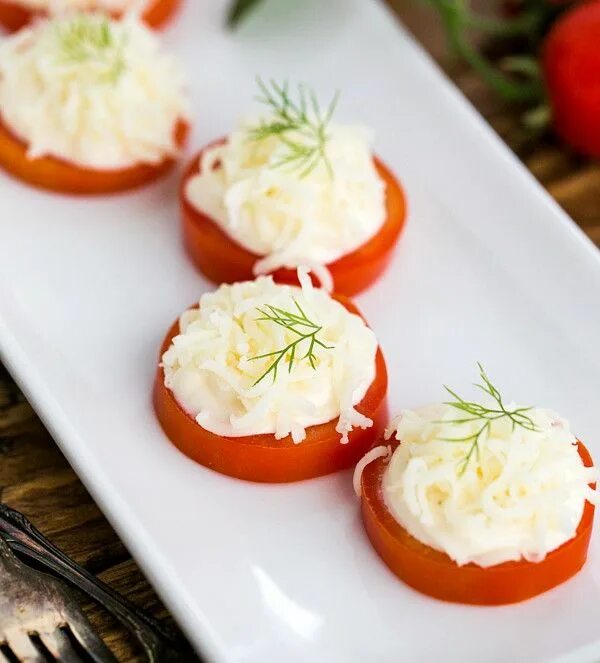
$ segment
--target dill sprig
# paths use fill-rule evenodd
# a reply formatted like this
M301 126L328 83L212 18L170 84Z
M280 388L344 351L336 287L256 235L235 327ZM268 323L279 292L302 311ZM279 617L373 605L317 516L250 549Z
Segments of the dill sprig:
M299 359L308 361L313 369L316 370L316 356L315 351L316 347L333 350L333 346L328 346L317 337L323 327L310 320L295 298L292 298L297 312L289 311L269 305L262 307L256 307L261 316L255 320L274 323L287 329L297 335L295 339L279 350L251 357L250 360L257 360L274 357L273 360L261 376L254 382L253 386L259 383L272 373L273 383L276 379L279 366L288 362L288 372L291 372L295 362ZM305 346L305 352L299 357L301 351L300 346L303 342Z
M237 27L245 17L253 8L259 4L261 0L234 0L234 1L229 10L227 18L227 25L232 28Z
M464 459L460 461L459 470L459 475L463 476L474 454L479 462L480 452L480 443L487 439L493 422L503 418L511 419L513 431L518 426L530 431L537 431L534 421L525 413L532 409L531 407L522 407L509 410L505 405L501 394L488 377L482 365L477 363L482 383L475 383L476 387L480 389L494 401L495 407L488 407L480 403L465 400L444 384L446 390L455 400L443 403L465 413L466 416L437 423L450 423L458 425L476 422L481 424L475 433L463 437L447 438L441 440L447 442L466 443L471 442L468 452Z
M114 35L110 22L107 18L81 15L74 18L64 24L59 24L58 33L62 61L69 64L76 64L94 62L105 67L103 78L110 82L116 82L125 68L122 42L118 42Z
M327 143L329 139L328 128L339 98L339 93L336 93L326 109L322 111L315 93L302 83L298 87L298 98L295 102L291 97L289 85L287 81L280 85L274 79L266 83L258 76L257 81L260 93L256 101L270 108L271 118L262 121L248 131L250 139L254 141L261 141L271 136L277 136L286 145L286 153L271 166L275 168L287 167L293 171L298 171L301 178L310 174L320 163L324 163L330 175L333 176L333 170L326 152Z

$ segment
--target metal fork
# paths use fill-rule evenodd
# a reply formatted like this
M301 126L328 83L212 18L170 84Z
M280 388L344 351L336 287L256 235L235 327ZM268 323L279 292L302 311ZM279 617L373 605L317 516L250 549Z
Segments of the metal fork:
M27 561L55 575L86 594L114 616L134 635L143 647L148 657L148 663L192 663L199 660L185 640L133 604L75 562L53 544L22 514L0 502L0 538L4 537L11 550Z
M47 663L54 660L63 663L78 663L92 661L96 663L116 663L116 659L95 632L68 589L55 579L25 565L16 558L5 541L0 536L0 663L14 663L18 661L30 663Z

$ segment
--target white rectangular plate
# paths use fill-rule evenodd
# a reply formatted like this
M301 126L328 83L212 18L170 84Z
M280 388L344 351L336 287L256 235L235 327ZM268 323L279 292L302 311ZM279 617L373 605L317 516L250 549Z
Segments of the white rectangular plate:
M0 178L0 337L2 356L69 459L197 647L208 659L220 662L374 661L547 661L568 655L569 662L599 660L600 558L596 536L586 570L565 586L519 606L487 609L450 605L416 594L393 577L375 555L363 533L348 473L293 485L254 485L222 477L184 458L166 441L154 418L149 399L158 345L172 320L210 286L193 270L180 245L176 195L177 176L134 194L81 200L37 192L5 177ZM195 111L194 148L224 134L252 102L255 74L310 82L323 94L341 88L340 118L367 124L377 131L377 150L405 183L410 203L410 221L388 274L358 302L379 336L389 364L391 411L441 399L443 382L468 389L478 359L512 399L552 407L570 419L593 453L600 459L600 305L600 255L549 198L377 0L268 0L236 35L221 29L226 0L190 0L165 40L188 64Z

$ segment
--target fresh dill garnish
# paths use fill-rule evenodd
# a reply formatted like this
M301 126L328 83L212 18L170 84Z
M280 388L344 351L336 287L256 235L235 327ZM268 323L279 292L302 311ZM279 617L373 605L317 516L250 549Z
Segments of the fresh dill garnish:
M315 350L317 346L323 349L333 349L333 346L328 346L317 337L322 330L321 326L310 320L295 298L292 298L297 312L289 311L269 305L262 307L256 307L261 316L255 320L274 323L283 327L296 334L297 338L281 349L271 352L251 357L250 360L258 360L268 358L274 358L263 374L254 382L253 386L259 383L272 373L273 381L276 381L278 369L282 362L288 364L288 372L291 372L295 361L307 359L313 369L316 370L316 357ZM298 358L301 343L305 343L305 352Z
M257 81L260 93L256 100L270 109L271 117L248 130L250 140L261 141L272 136L277 136L286 145L286 153L271 166L275 168L287 167L293 171L298 171L301 178L306 177L322 162L332 177L333 171L325 149L329 139L328 128L340 94L335 94L325 111L322 111L315 93L302 83L298 87L298 97L296 101L292 99L288 82L279 85L274 79L266 83L258 76Z
M465 400L444 384L446 390L455 400L443 403L465 413L466 416L450 420L441 421L436 423L449 423L459 425L477 422L481 424L475 433L463 437L449 438L440 438L444 441L449 442L466 443L471 442L468 452L464 459L460 461L459 470L459 475L463 476L474 454L479 461L480 443L488 437L493 422L503 418L511 419L513 430L518 426L530 431L538 431L534 421L525 413L533 409L529 407L522 407L509 410L505 405L499 391L491 382L482 365L477 363L482 383L475 383L476 387L480 389L494 401L495 406L488 407L480 403Z
M245 16L250 13L251 10L261 2L261 0L234 0L234 1L229 10L227 18L227 25L232 28L237 27Z
M118 42L114 35L109 19L82 15L74 18L63 24L59 24L58 33L62 62L70 64L76 64L93 62L101 66L103 70L102 78L110 82L116 82L125 68L122 42Z

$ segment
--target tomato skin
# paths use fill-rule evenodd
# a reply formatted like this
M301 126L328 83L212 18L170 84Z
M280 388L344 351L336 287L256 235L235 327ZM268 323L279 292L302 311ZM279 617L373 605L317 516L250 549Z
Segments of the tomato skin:
M24 6L17 0L0 0L0 24L4 26L9 32L17 31L35 19L44 15L42 12L33 11ZM149 27L156 29L164 27L174 16L178 10L182 0L151 0L142 14L142 18ZM113 18L119 18L118 14Z
M189 254L196 266L207 278L216 283L229 283L254 279L253 266L261 257L245 249L228 236L210 217L192 206L185 195L186 182L200 171L201 158L204 151L224 141L220 140L204 148L192 161L183 178L180 193L181 212L184 243ZM379 159L374 158L375 167L386 186L386 221L376 235L352 252L327 265L334 282L333 291L351 297L374 283L385 270L392 256L395 245L403 228L406 217L406 201L402 188L387 167ZM278 269L273 274L274 279L279 283L298 284L296 270Z
M77 194L104 194L127 190L144 185L167 173L175 163L174 158L167 158L157 165L143 164L116 170L99 170L84 168L54 157L44 157L33 159L27 158L27 146L10 131L0 119L0 166L14 176L34 186L62 193ZM177 144L182 147L185 143L189 130L188 124L180 120L174 128Z
M337 420L310 427L306 430L307 436L299 445L293 442L290 436L277 441L272 433L234 438L222 437L202 428L179 404L170 390L164 386L164 370L159 366L156 375L153 393L154 408L158 419L166 435L177 448L193 460L220 473L249 481L275 483L298 481L324 475L353 466L366 452L382 432L388 418L387 395L387 371L382 352L378 347L376 358L376 376L361 402L356 406L359 411L372 419L374 423L370 429L353 429L349 434L349 443L340 444L340 434L335 431ZM170 329L159 352L161 357L169 346L173 337L179 333L179 325L177 321ZM340 296L335 296L350 312L361 315L351 302Z
M545 81L551 107L554 130L565 143L580 154L592 157L600 157L600 59L600 0L593 0L580 3L569 9L556 20L544 41L542 61Z
M143 13L142 17L145 23L150 27L156 29L164 28L175 16L180 8L182 0L154 0L146 9Z
M385 459L379 458L371 463L364 469L361 480L361 508L364 525L371 543L381 558L396 576L415 589L434 598L452 602L481 605L497 605L515 603L531 598L564 582L577 573L585 563L593 524L594 506L587 501L575 537L547 555L542 562L513 561L486 568L470 563L459 567L449 556L422 543L410 535L394 518L385 505L381 489L382 478L386 467ZM590 467L594 464L587 450L579 441L578 450L585 466Z
M0 0L0 23L7 31L12 32L19 30L30 22L33 17L32 12L19 4L18 2L11 2L7 0Z

